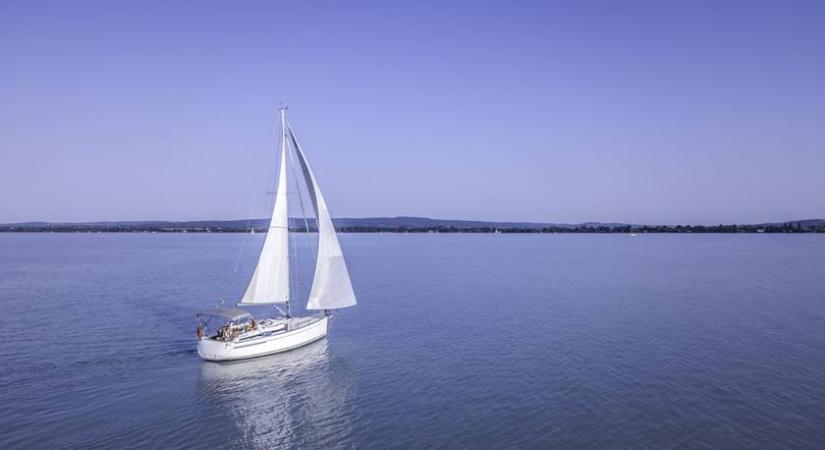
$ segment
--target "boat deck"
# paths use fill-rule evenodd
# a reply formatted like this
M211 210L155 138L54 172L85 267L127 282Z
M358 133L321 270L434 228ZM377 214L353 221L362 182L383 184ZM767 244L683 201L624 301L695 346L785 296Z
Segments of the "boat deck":
M256 328L242 333L232 339L219 339L217 335L208 337L207 339L220 342L241 342L263 337L267 337L298 329L309 325L322 319L322 317L311 316L307 317L302 317L270 319L264 319L258 322Z

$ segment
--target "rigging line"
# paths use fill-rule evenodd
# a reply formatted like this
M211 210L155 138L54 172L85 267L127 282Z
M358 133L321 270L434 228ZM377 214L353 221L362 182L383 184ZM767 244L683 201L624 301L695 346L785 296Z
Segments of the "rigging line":
M317 271L317 261L320 248L320 221L317 213L314 208L316 231L318 234L318 248L316 249L313 239L308 239L310 250L310 255L312 256L314 271ZM299 151L297 142L288 123L287 126L292 140L289 140L291 149L294 145L293 151L288 154L290 158L293 172L297 187L298 185L298 177L296 171L296 166L293 155ZM304 217L305 229L308 235L310 231L307 216L303 202L303 196L299 188L299 203ZM312 195L313 202L315 199L314 187L310 187L311 180L307 180L306 173L302 170L304 182L306 189L306 195ZM311 295L311 287L307 295ZM313 278L313 286L314 284L314 276Z
M299 198L299 202L301 205L302 212L304 216L305 227L306 233L310 232L306 214L304 210L303 199L302 194ZM319 240L320 238L319 218L317 214L315 214L315 218L316 232L319 233ZM310 244L312 252L311 253L313 257L313 261L317 263L315 249L312 245L312 240L310 240ZM308 196L309 194L310 185L309 187L310 180L306 180L306 177L304 177L306 188L305 192ZM292 164L293 173L295 173L295 169L296 165L293 159L292 153L289 154ZM292 134L292 129L287 121L287 127L289 132L293 139L295 139L294 134ZM295 174L296 182L297 185L297 174ZM298 146L297 140L293 142ZM294 153L298 151L297 149L293 149ZM314 187L312 195L314 199Z
M292 155L292 151L286 154L288 155L294 181L295 185L295 194L298 198L298 203L301 208L301 215L304 216L304 225L307 229L309 226L307 222L306 213L304 206L303 196L301 194L301 186L298 182L298 175L295 168L295 159ZM289 146L290 150L294 150L288 140L286 145ZM310 254L312 254L312 246L310 242ZM296 268L300 267L296 262ZM313 260L314 262L315 255L313 255ZM297 245L296 247L296 256L297 254ZM296 281L296 290L298 285Z
M255 209L255 206L257 195L253 195L249 207L247 217L246 230L243 234L242 242L235 257L235 262L233 266L233 273L237 273L239 268L240 260L248 238L249 230L252 219L253 210ZM267 179L259 175L259 178L255 192L260 192L261 185L267 182ZM262 166L265 167L270 163L269 155L266 155L266 163ZM276 166L276 174L278 168ZM276 153L276 160L277 158L277 151Z
M294 236L292 232L288 232L288 242L291 247L291 258L294 262L289 269L290 275L290 300L287 304L287 311L286 316L291 318L291 302L293 298L296 298L299 291L299 280L297 271L300 266L300 261L297 249L296 236ZM289 218L289 211L287 211L287 229L289 230L290 219ZM285 150L289 156L289 145L287 141L286 142ZM287 163L286 158L284 163Z
M300 189L300 185L298 183L298 176L296 170L296 165L291 151L288 154L290 160L296 187L299 203L304 220L305 227L305 231L309 234L310 230L308 223L308 219L305 211L305 207L303 201L303 196ZM311 238L309 241L310 249L310 253L312 256L314 264L317 264L317 260L314 247ZM317 216L315 220L316 224L316 228L318 228L318 221Z
M293 247L293 252L295 256L295 262L294 266L295 270L290 272L293 276L293 288L295 294L293 298L298 298L299 294L303 291L304 286L298 273L301 267L300 260L300 254L297 241L299 235L297 234L290 233L291 238L291 243ZM295 189L291 192L295 192L293 197L297 196L302 214L305 215L302 197L297 175L295 171L295 166L294 159L292 155L292 147L288 140L286 144L288 151L286 155L289 159L289 166L291 169L293 174Z

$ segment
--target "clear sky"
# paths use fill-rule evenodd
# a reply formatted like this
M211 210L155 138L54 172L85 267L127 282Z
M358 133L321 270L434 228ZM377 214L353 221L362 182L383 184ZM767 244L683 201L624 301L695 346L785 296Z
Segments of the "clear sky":
M288 102L291 121L308 154L335 217L416 215L440 218L560 222L615 221L638 223L739 223L825 217L825 2L774 1L582 2L315 2L164 2L0 1L0 222L244 218L266 214L265 180L274 165L278 101Z

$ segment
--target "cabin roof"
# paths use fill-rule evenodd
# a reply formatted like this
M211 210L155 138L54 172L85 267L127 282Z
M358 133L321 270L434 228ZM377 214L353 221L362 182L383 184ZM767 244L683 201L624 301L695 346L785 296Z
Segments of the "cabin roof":
M215 308L217 309L203 311L197 315L200 316L217 316L222 317L228 320L237 320L249 317L252 315L247 311L243 309L239 308Z

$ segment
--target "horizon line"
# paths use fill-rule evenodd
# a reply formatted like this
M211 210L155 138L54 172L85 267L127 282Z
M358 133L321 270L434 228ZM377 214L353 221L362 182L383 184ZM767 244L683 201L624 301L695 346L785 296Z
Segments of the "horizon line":
M811 218L774 221L746 222L717 222L700 224L692 223L654 223L611 221L598 221L592 220L580 222L555 222L522 220L445 219L422 216L402 216L333 217L332 220L338 220L413 219L442 222L472 222L482 224L542 225L547 226L560 225L564 226L605 225L654 226L706 226L729 225L756 225L779 224L818 221L825 222L824 218ZM52 225L68 225L125 224L156 223L158 222L173 223L206 222L240 222L267 221L269 217L260 217L244 219L190 219L186 220L152 219L118 220L57 221L41 220L34 220L0 223L0 226L30 226L35 224ZM290 217L290 219L304 220L304 217ZM315 218L305 218L309 220L315 220Z

